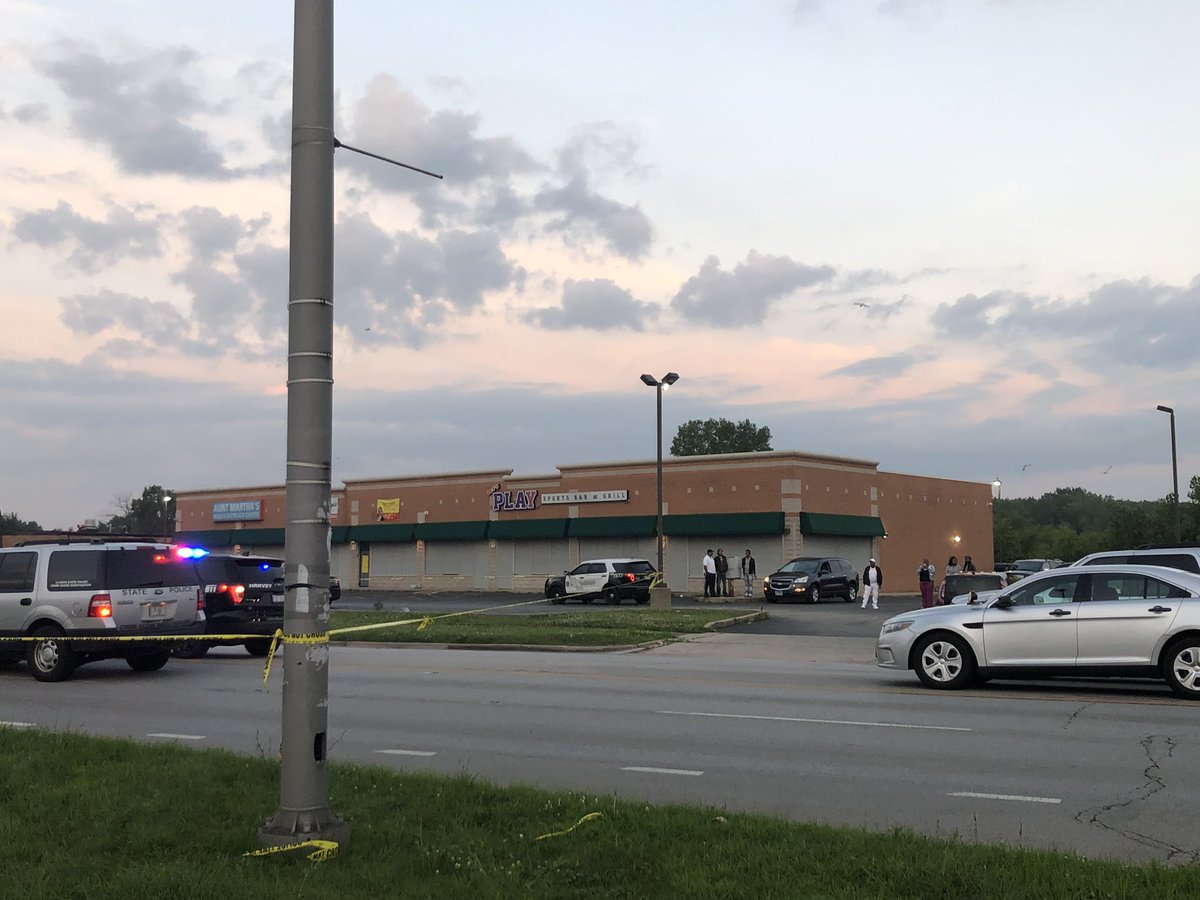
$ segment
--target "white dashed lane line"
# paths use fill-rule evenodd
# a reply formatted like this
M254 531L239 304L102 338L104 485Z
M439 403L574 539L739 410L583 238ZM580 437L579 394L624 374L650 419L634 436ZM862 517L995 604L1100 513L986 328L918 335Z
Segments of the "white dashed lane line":
M663 710L658 714L669 715L750 720L771 721L795 723L909 729L946 731L953 732L970 732L974 730L966 727L940 726L936 725L825 719L724 713Z
M953 797L994 800L1054 804L1058 804L1062 802L1060 798L985 793L971 792L952 792L947 795Z
M200 741L205 740L206 736L202 735L195 735L171 733L150 733L145 736L152 738L168 739L186 741Z
M661 774L687 776L701 776L705 773L701 770L690 770L667 768L630 766L625 767L621 767L621 771L655 774Z
M383 749L375 751L378 754L405 756L426 757L431 757L436 755L436 751L426 751L402 749Z
M0 721L0 727L17 728L31 728L36 727L34 723L14 721Z

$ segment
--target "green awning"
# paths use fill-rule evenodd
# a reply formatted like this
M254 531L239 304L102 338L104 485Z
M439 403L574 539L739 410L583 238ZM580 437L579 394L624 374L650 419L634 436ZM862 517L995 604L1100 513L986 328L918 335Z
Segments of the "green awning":
M228 547L231 543L228 536L235 532L228 530L215 530L187 531L176 532L173 537L175 543L207 549Z
M344 526L333 526L331 529L331 542L334 544L347 544L351 539L349 534L351 526Z
M349 526L348 539L358 542L369 543L408 543L414 541L414 531L416 526L412 523L376 523Z
M245 528L243 529L232 529L225 532L228 536L229 545L245 544L254 545L283 545L285 541L285 528Z
M488 526L487 536L491 539L502 540L541 539L564 539L569 520L565 518L555 518L553 519L520 519L491 521Z
M569 520L568 534L572 537L635 537L654 536L656 532L656 516L607 516L591 518L577 518Z
M664 534L671 536L691 536L714 535L724 536L745 535L775 535L782 534L784 530L784 514L780 511L759 513L697 514L687 515L665 515L663 527Z
M835 514L807 513L803 512L800 515L800 532L805 535L843 536L854 537L884 537L886 533L881 518L874 516L863 516Z
M435 522L418 523L415 528L415 536L418 540L431 541L462 541L481 540L485 538L489 523L486 519L477 521Z

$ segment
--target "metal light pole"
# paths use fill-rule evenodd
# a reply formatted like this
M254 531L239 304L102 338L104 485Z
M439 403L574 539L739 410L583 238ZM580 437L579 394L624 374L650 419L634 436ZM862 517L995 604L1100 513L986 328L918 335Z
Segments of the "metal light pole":
M1176 444L1175 411L1170 406L1158 405L1156 410L1168 413L1170 417L1171 450L1173 477L1173 491L1175 538L1177 544L1182 543L1177 459Z
M679 379L679 374L670 371L660 380L644 373L640 379L648 386L655 387L657 404L657 510L656 523L657 547L657 569L661 582L651 590L651 606L655 608L670 608L671 604L670 590L665 581L664 568L663 499L662 428L662 393Z
M333 159L335 147L333 105L333 0L295 0L290 245L285 560L285 606L283 664L280 806L257 834L263 845L276 846L312 839L346 842L350 829L327 806L328 605L332 423L333 241Z

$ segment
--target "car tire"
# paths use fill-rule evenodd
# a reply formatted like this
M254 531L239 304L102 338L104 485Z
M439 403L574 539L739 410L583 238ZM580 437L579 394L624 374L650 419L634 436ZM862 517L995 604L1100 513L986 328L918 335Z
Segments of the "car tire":
M550 597L549 600L550 603L556 605L563 605L565 602L565 597L555 594Z
M933 634L919 640L913 652L913 666L920 681L927 687L947 690L963 688L970 684L975 676L976 664L973 654L966 642L959 636L947 634Z
M618 588L610 587L605 589L603 596L606 603L610 605L618 605L622 602Z
M1186 636L1171 643L1163 653L1162 673L1172 691L1178 696L1191 700L1200 700L1200 636Z
M777 603L777 598L771 594L765 593L763 598L769 603Z
M171 657L169 649L161 652L132 654L126 657L126 661L130 668L138 672L150 672L160 670L167 664Z
M594 598L585 596L580 598L581 604L586 605L590 605Z
M638 605L645 605L649 603L650 598L648 594L646 595L639 595L635 597L635 600Z
M65 634L59 626L45 625L38 628L32 635L36 638L44 638L44 640L31 642L26 652L26 659L32 675L36 680L44 682L57 682L66 680L80 663L79 656L64 642Z
M850 583L847 588L845 599L845 603L852 603L856 601L858 593L858 588L857 583Z
M199 659L204 657L210 648L209 642L205 641L186 641L176 643L171 652L176 658L187 659Z
M243 642L243 646L251 656L258 657L266 657L270 651L271 639L256 639Z
M809 602L812 604L816 604L820 602L821 594L819 585L813 585L809 592Z

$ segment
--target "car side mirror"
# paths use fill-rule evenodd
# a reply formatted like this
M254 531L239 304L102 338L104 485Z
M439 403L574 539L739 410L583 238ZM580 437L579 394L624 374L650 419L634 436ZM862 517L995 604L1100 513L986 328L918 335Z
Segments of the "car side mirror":
M968 597L968 604L974 604L978 602L978 595L976 591L970 590Z
M995 600L995 602L991 605L995 608L1006 609L1013 607L1013 602L1011 598L1007 596L1001 596Z

